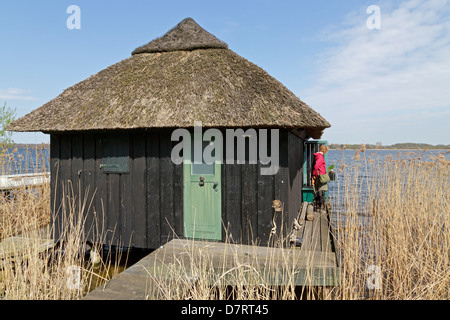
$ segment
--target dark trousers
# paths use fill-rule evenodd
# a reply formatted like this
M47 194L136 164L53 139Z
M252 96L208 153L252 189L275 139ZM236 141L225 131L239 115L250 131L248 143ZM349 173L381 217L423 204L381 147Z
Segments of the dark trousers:
M321 208L325 208L326 202L325 191L321 190L320 191L316 191L314 198L314 207L316 210Z

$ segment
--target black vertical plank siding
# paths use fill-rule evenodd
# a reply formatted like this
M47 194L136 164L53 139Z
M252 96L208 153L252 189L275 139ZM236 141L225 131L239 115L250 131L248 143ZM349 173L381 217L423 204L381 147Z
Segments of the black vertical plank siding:
M54 239L59 239L61 232L60 228L61 222L60 218L61 210L61 202L62 196L60 180L60 135L51 134L50 139L50 163L51 181L50 185L51 207L51 216L54 223L55 230L52 231Z
M99 227L99 234L106 240L103 240L107 242L111 239L112 233L108 231L108 222L111 218L109 217L108 206L108 199L107 194L108 190L107 177L100 168L100 166L103 162L102 135L97 135L95 139L95 166L94 170L95 174L94 179L95 183L95 187L94 210L97 217L102 217L102 223Z
M221 204L222 224L222 239L227 239L228 226L226 214L226 199L227 199L225 190L226 188L226 176L227 166L225 163L225 156L224 154L224 159L222 164L221 167ZM223 148L224 153L225 152L225 148Z
M267 245L269 240L271 229L274 227L272 219L273 219L273 210L272 205L274 198L274 176L265 175L261 175L261 166L258 162L258 166L257 205L258 222L257 231L257 236L261 242L263 246Z
M83 189L82 191L83 197L86 202L86 211L85 233L88 240L94 241L99 237L103 218L101 214L96 214L94 207L94 202L96 191L95 172L96 168L95 157L95 135L91 134L85 134L83 141L83 169L82 173Z
M226 160L228 156L226 148L226 139L223 140L223 155L224 163L222 166L222 204L223 234L222 240L223 239L231 242L240 243L244 238L243 230L246 228L242 225L242 200L243 202L242 193L242 168L248 164L237 164L237 149L236 138L234 142L234 163L227 163ZM223 137L226 137L226 130L222 130Z
M224 218L224 226L226 229L229 240L233 242L240 242L242 237L241 230L241 167L244 165L236 164L227 164L225 172L225 185L222 190L225 194L225 207L222 215Z
M87 241L103 238L103 243L142 248L156 248L165 243L175 234L182 238L184 233L183 212L183 165L175 165L171 160L172 143L170 130L136 131L130 132L121 132L74 134L51 134L52 211L54 215L62 212L62 202L66 202L63 208L68 209L67 200L72 196L76 196L76 204L85 203ZM267 245L272 228L276 226L277 237L285 236L297 212L301 202L302 168L302 139L287 131L280 130L279 171L275 176L261 176L261 163L250 165L247 160L245 164L222 164L222 199L223 239L231 235L234 242ZM122 172L106 173L100 167L103 162L103 139L116 135L129 135L129 169L127 173ZM273 200L280 200L284 205L284 217L279 214L274 217ZM57 226L64 226L58 214L55 218Z
M174 165L174 179L173 186L174 190L173 196L174 202L173 204L174 216L175 232L178 237L184 237L184 217L183 219L184 204L183 182L184 179L183 164L178 165Z
M160 154L160 203L161 225L161 243L164 244L173 236L175 226L175 222L173 206L173 193L174 167L171 156L172 143L170 139L170 135L164 134L160 134L160 143L159 148Z
M132 152L130 169L131 169L130 173L132 180L132 185L129 191L131 198L131 203L126 204L132 208L131 212L133 220L132 230L133 234L133 246L140 248L146 248L147 244L147 214L146 179L146 148L145 133L139 133L132 135Z
M71 169L72 155L72 150L71 139L70 135L64 134L60 136L60 171L59 176L61 187L61 206L60 217L61 221L59 225L61 229L61 236L66 230L62 229L69 224L66 222L69 218L74 218L73 213L74 215L75 211L70 209L73 201Z
M107 240L110 241L109 245L119 245L124 241L121 237L123 228L122 227L122 222L121 211L120 204L121 206L120 189L120 174L104 174L107 178L107 211L106 209L107 217L106 223L107 229Z
M127 247L130 246L135 246L134 241L134 205L132 196L133 190L133 182L132 180L133 176L132 148L132 139L128 133L124 133L122 138L117 141L123 141L123 144L117 149L121 150L119 154L124 154L128 156L127 163L128 161L128 172L122 173L109 173L110 179L117 175L119 184L118 197L119 199L118 206L120 226L119 228L120 232L116 238L119 242L118 245Z
M86 212L84 212L84 208L83 203L84 199L83 192L83 184L81 176L83 169L83 139L82 135L76 134L68 135L71 141L71 171L70 175L71 185L68 191L69 191L70 200L68 200L72 202L72 214L74 214L79 224L83 224Z
M147 218L147 248L156 248L160 245L161 237L161 225L160 202L160 170L159 147L159 134L150 132L146 134L146 180L147 190L146 194L147 202L147 210L146 214Z
M82 210L79 208L80 202L84 201L83 192L83 183L82 179L83 163L83 136L79 134L75 134L71 136L72 153L71 176L75 201L75 205L77 206L77 210Z
M137 247L135 240L135 238L137 235L135 231L136 214L139 214L136 208L136 204L133 203L133 176L130 170L130 174L119 174L120 180L120 208L121 230L120 239L121 243L120 245L127 247ZM130 168L133 164L129 164Z
M241 215L242 235L243 233L242 242L245 244L252 244L255 239L257 235L257 221L258 223L257 206L258 166L254 164L247 164L242 166L241 182L242 184L242 198L241 209L242 213Z
M278 200L281 201L283 207L282 212L278 212L274 213L277 227L276 233L279 239L286 237L287 232L289 232L288 228L290 227L289 214L289 178L288 155L288 132L285 130L280 130L279 151L279 169L277 173L274 177L274 200Z
M224 225L232 236L234 241L245 243L251 243L257 240L263 245L267 244L272 228L276 227L276 234L278 238L284 237L288 231L289 219L289 173L288 150L288 133L284 130L280 130L279 151L279 170L274 176L261 176L261 164L255 165L250 165L248 157L245 164L225 164L223 172L223 215ZM280 200L284 206L284 212L274 215L274 211L272 207L273 200ZM268 149L270 151L271 142L269 140Z
M121 229L121 233L120 237L121 245L127 247L137 247L136 240L136 236L138 236L135 229L136 220L142 213L137 210L137 206L141 203L133 203L133 194L134 190L133 186L134 182L133 167L133 163L131 160L129 164L130 173L120 174L118 175L120 179L120 209Z
M60 169L61 167L60 175L64 188L63 192L66 199L69 194L68 185L68 181L70 186L72 183L72 173L71 169L72 157L72 143L70 135L65 134L61 136L60 143L61 141L60 162Z
M302 201L302 196L303 174L302 168L303 164L303 140L294 134L289 131L288 140L289 168L289 219L291 222L295 218L297 218L300 208Z

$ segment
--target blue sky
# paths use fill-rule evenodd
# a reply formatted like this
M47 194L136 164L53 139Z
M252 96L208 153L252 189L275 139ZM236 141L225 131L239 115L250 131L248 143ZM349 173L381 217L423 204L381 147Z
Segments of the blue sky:
M134 49L164 34L184 18L192 17L204 28L228 44L230 49L264 69L333 124L322 137L332 143L372 143L381 142L386 145L401 142L418 142L434 144L450 144L450 0L366 1L336 0L302 1L243 0L239 1L148 1L138 0L116 1L47 0L43 1L3 0L0 4L0 102L17 109L17 116L21 117L56 97L65 89L109 66L129 57ZM14 133L13 140L19 143L49 142L48 135L37 133ZM68 29L66 23L71 14L66 11L70 5L77 5L81 9L80 17L81 29ZM372 15L366 8L375 4L380 10L379 29L368 29L367 21Z

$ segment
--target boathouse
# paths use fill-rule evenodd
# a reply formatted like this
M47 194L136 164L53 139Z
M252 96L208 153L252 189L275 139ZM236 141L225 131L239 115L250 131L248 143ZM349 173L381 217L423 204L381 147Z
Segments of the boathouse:
M54 99L8 126L9 131L39 131L50 134L51 192L52 218L56 225L55 235L57 239L65 226L61 217L69 197L75 198L74 204L79 205L86 199L85 218L85 240L94 240L94 220L102 229L105 241L111 244L120 243L138 248L157 248L173 237L219 241L229 240L238 243L267 245L269 239L280 238L287 235L301 207L304 181L304 143L311 138L318 139L330 124L320 115L264 70L229 49L228 45L203 29L193 19L187 18L163 36L133 51L130 57L99 72L67 89ZM228 130L233 128L236 141L243 137L245 141L245 161L238 161L239 148L234 149L232 161L225 161L231 150L225 150L225 140L215 139L200 142L202 148L215 143L215 152L222 152L222 162L217 156L214 163L189 161L186 156L190 150L183 149L184 163L175 162L172 155L173 148L188 140L184 139L172 140L173 131L180 129L193 134L197 123L201 123L202 133L211 128L217 129L225 138ZM271 174L261 174L268 165L261 158L261 144L251 145L252 137L256 142L267 138L269 154L273 144L278 148L278 169Z

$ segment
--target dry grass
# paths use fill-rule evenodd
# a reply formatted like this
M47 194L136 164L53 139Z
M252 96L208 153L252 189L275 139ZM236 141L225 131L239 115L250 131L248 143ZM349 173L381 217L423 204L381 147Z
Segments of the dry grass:
M85 255L86 247L83 238L83 231L84 217L89 205L88 199L74 199L73 194L69 189L64 191L68 206L58 209L67 226L62 236L64 242L53 248L53 245L43 246L51 236L52 225L50 223L50 187L48 183L36 188L16 189L10 196L0 199L0 241L2 241L2 249L9 252L0 255L0 299L17 300L68 300L80 298L93 288L108 280L120 271L120 267L116 264L111 264L111 260L118 261L121 257L106 257L99 263L94 265ZM32 161L25 160L26 156L17 157L17 150L13 150L13 154L2 153L3 168L11 168L15 166L14 161ZM34 150L37 155L44 157L49 153L42 153L38 150ZM46 165L39 166L39 172L47 170ZM43 163L49 163L44 159L37 159ZM101 233L99 233L99 243L101 240Z
M450 186L449 173L450 163L443 154L428 158L423 154L412 153L398 154L397 159L388 156L384 159L366 158L363 150L358 156L362 157L360 166L341 168L341 176L345 181L345 190L339 190L340 196L336 197L338 206L345 209L342 215L337 217L338 224L337 228L343 257L343 275L342 286L337 289L336 297L340 299L399 299L403 300L416 299L450 299L450 261L449 257L450 239Z
M251 260L241 261L236 254L227 256L233 263L232 267L224 264L222 273L212 273L211 260L207 254L199 255L196 247L187 247L184 259L174 258L164 271L167 276L165 280L155 279L161 299L235 299L250 300L316 298L335 299L450 299L450 224L449 161L442 155L431 158L406 154L397 159L365 159L365 152L360 152L362 166L340 167L339 179L344 179L344 186L334 198L333 206L345 208L344 212L337 213L337 237L342 258L342 284L330 290L323 288L296 288L291 281L292 275L286 262L286 286L274 286L264 282L265 275L256 269ZM71 200L67 208L60 208L69 215L66 220L65 249L56 254L49 251L39 252L39 241L31 241L25 250L21 249L14 254L14 258L1 261L3 267L0 276L0 299L78 299L87 292L93 281L110 279L113 274L103 275L84 259L83 252L83 214L89 206L89 201L77 199L77 206L69 193L65 196ZM18 235L35 239L35 230L48 223L50 212L50 189L47 185L32 193L18 190L13 200L2 200L0 207L0 239ZM80 285L73 289L70 284L74 279L72 266L80 266ZM280 263L268 260L269 264ZM239 284L230 286L231 282Z
M151 299L176 300L292 300L300 296L315 293L309 292L302 292L300 288L296 288L293 275L296 262L283 255L282 251L273 254L277 249L272 248L272 252L264 257L257 253L259 249L256 245L244 248L226 241L220 254L215 248L209 248L212 244L207 245L194 241L186 241L184 245L184 249L176 253L161 253L161 258L164 262L158 261L147 269L150 284L147 295ZM274 285L274 281L281 281L284 285ZM260 268L263 263L266 268Z
M48 166L49 146L43 143L39 145L28 146L21 150L16 147L11 149L7 149L0 146L0 173L3 175L19 174L47 172L48 170Z
M150 277L156 287L159 299L240 299L244 300L324 299L349 300L372 299L393 300L450 299L450 225L449 162L443 154L430 159L416 153L399 156L397 161L390 157L383 159L366 159L364 149L353 158L362 158L358 165L340 168L340 178L345 180L332 205L346 209L337 214L336 234L342 261L341 285L333 288L319 287L296 287L292 281L294 268L289 269L287 261L269 261L267 269L279 263L288 280L286 286L274 286L251 260L243 262L238 254L221 257L223 272L218 274L213 269L211 262L214 258L198 250L206 250L193 245L187 246L183 255L174 255L164 267L155 264L155 270L149 270Z
M0 279L0 299L25 300L67 300L78 299L84 296L87 292L104 283L124 269L118 265L122 252L118 250L118 256L105 256L98 264L93 264L86 253L87 249L83 237L83 229L85 213L89 205L85 200L79 208L73 202L69 208L62 208L66 228L61 236L64 241L54 248L42 249L43 239L50 239L52 226L42 221L49 221L50 196L49 185L44 185L36 197L31 196L29 191L19 190L13 199L2 203L0 212L1 218L2 235L4 244L12 239L12 253L1 258ZM96 248L98 253L103 252L98 248ZM102 242L100 235L98 243ZM46 205L40 205L43 201Z

